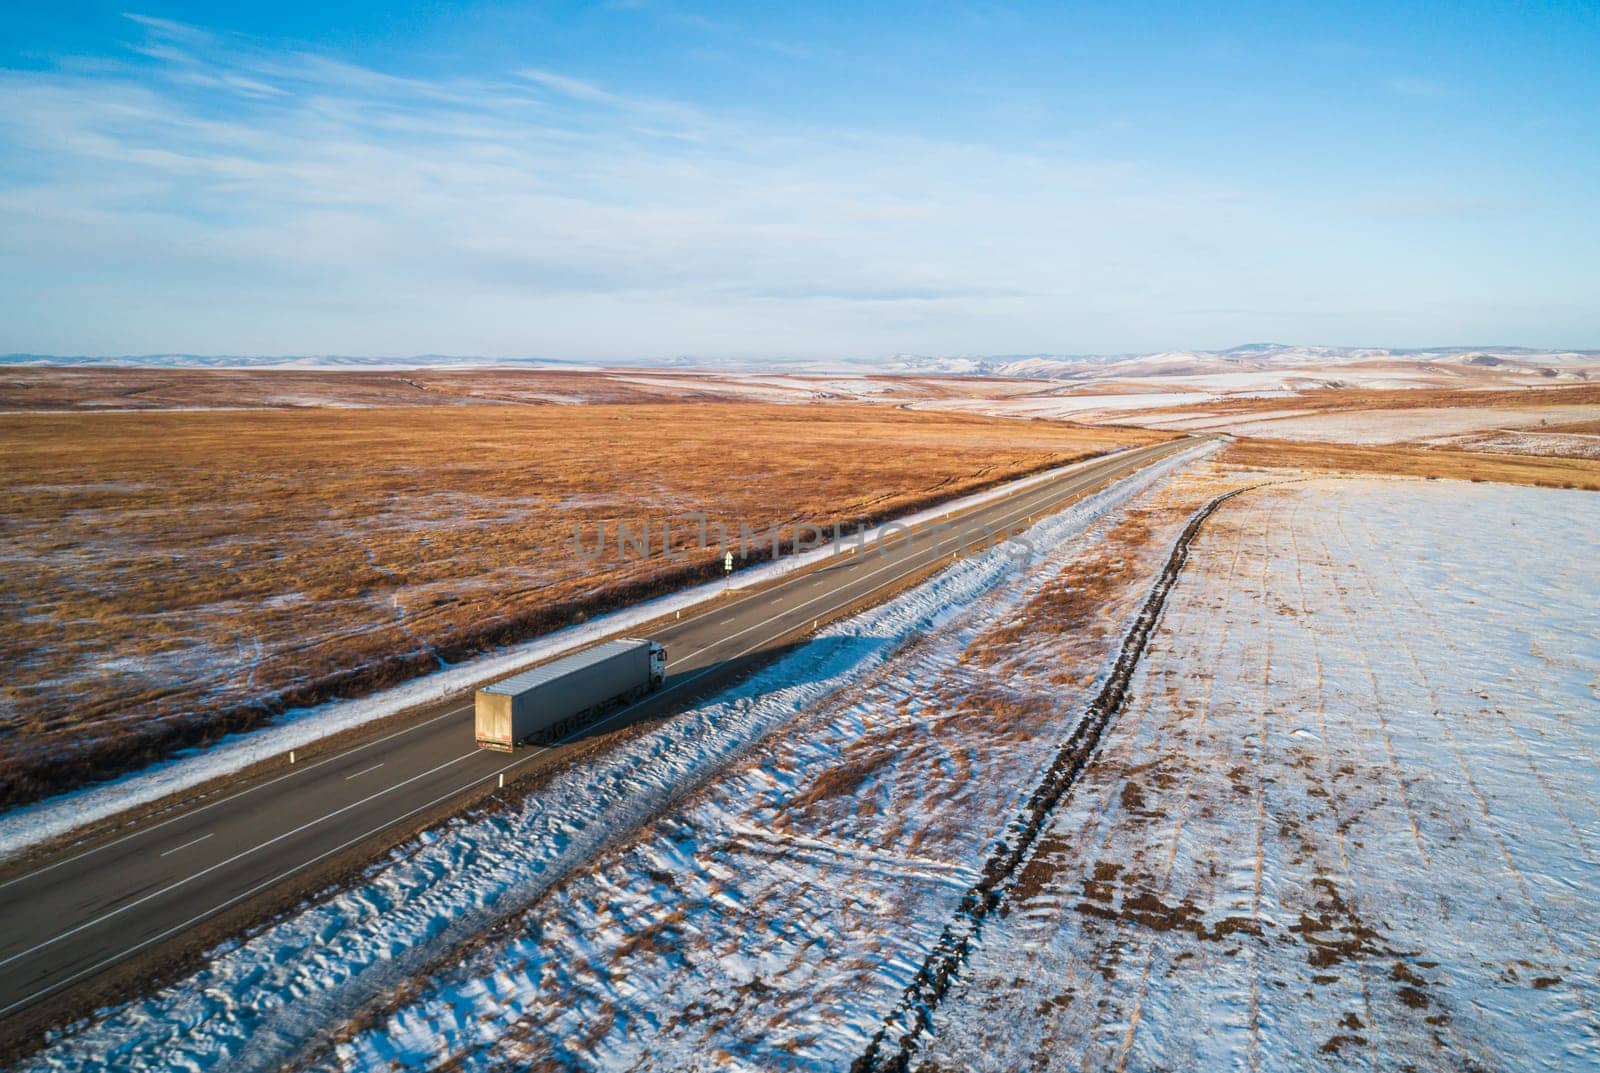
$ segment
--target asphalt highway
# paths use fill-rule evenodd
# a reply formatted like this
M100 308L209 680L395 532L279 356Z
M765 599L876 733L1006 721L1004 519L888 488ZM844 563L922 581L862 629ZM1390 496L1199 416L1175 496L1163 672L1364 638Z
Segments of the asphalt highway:
M499 753L475 748L470 693L421 713L405 725L320 758L301 760L186 808L157 815L104 839L35 863L28 872L0 882L0 1022L48 999L58 999L126 960L181 940L189 930L332 858L381 843L385 834L459 799L463 803L505 778L562 760L575 741L641 720L670 716L715 683L803 636L815 623L881 598L959 552L960 532L1011 530L1195 442L1188 439L1091 460L1052 480L1024 488L966 511L940 541L930 531L836 558L745 595L726 597L638 635L662 642L668 653L668 678L662 689L554 746Z

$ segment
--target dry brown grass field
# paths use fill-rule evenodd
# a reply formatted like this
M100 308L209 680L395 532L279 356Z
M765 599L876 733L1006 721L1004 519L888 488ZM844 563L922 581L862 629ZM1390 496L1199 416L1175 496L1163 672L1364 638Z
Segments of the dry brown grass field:
M424 406L402 408L0 415L6 465L0 476L4 569L0 576L0 741L0 806L13 805L260 725L289 708L366 691L708 576L717 568L713 549L679 560L580 562L569 549L575 525L590 539L599 523L695 512L760 529L779 522L860 525L1115 447L1166 438L1165 434L841 405L794 406L680 402L667 404Z
M1242 438L1230 443L1221 456L1224 461L1246 467L1296 469L1310 472L1375 474L1494 482L1554 488L1600 490L1600 461L1572 458L1514 455L1404 446L1374 446Z
M517 368L441 369L228 369L17 366L0 368L0 411L81 411L336 407L431 406L559 403L574 404L691 401L779 402L802 403L849 400L891 404L975 398L1002 398L1060 388L1053 382L1002 378L897 375L845 376L714 373L694 371L617 368L591 371Z
M669 394L608 375L574 371L525 369L473 370L183 369L43 366L0 369L0 410L151 410L185 408L283 408L324 406L363 407L559 402L624 402L660 400Z

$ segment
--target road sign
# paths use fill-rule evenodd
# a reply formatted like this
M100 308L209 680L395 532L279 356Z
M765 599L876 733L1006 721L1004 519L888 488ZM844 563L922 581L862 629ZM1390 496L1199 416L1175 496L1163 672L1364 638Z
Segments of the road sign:
M731 573L733 566L733 555L731 551L725 552L724 565L725 573Z

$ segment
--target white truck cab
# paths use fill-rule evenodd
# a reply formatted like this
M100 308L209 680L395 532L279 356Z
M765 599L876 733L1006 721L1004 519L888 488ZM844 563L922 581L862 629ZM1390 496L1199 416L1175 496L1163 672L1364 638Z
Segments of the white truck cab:
M665 648L658 643L650 642L650 660L651 688L656 689L662 685L666 676L666 655Z

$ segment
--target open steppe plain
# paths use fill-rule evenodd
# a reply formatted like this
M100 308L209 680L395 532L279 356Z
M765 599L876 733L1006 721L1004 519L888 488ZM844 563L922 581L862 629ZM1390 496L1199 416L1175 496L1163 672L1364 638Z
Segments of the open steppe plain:
M79 1024L38 1057L39 1069L249 1061L261 1039L297 1040L292 1068L838 1068L891 1057L909 1022L901 996L935 960L979 884L997 899L967 955L906 1046L912 1068L1167 1068L1238 1063L1253 1068L1585 1068L1593 1064L1595 825L1585 788L1593 782L1597 670L1590 614L1600 462L1548 447L1596 433L1593 386L1507 390L1342 390L1195 402L1270 429L1275 410L1298 410L1385 431L1374 442L1236 436L1038 523L1022 569L973 556L882 607L830 628L737 687L523 799L426 833L353 883L208 959L195 976ZM404 408L352 400L401 391L389 374L322 374L298 403L192 413L200 398L162 387L169 412L10 416L67 430L152 426L170 456L140 456L138 440L86 437L72 449L112 474L74 493L74 510L155 479L142 504L109 502L118 547L169 547L137 527L222 512L197 544L208 577L254 577L232 614L291 600L257 659L276 668L381 666L397 678L546 624L532 616L559 592L576 615L605 594L658 592L657 564L623 564L611 590L551 571L537 551L601 520L695 510L753 522L877 518L1151 432L1018 418L1064 385L957 378L711 377L543 373L489 375L496 397ZM1215 496L1231 492L1194 539L1123 697L1063 797L1030 828L1019 822L1082 727L1181 532ZM423 968L389 969L392 956L514 880L532 893L469 949L441 946ZM1410 436L1413 414L1486 410L1504 432ZM562 856L596 802L633 818L598 849ZM351 974L375 979L378 999L353 1005L332 992ZM269 526L236 564L214 551ZM733 380L789 405L734 401ZM1014 868L1000 866L1024 829L1035 834ZM134 622L163 620L156 588ZM209 381L204 405L242 399ZM1506 437L1538 438L1539 450L1503 450ZM676 402L627 395L669 385Z

